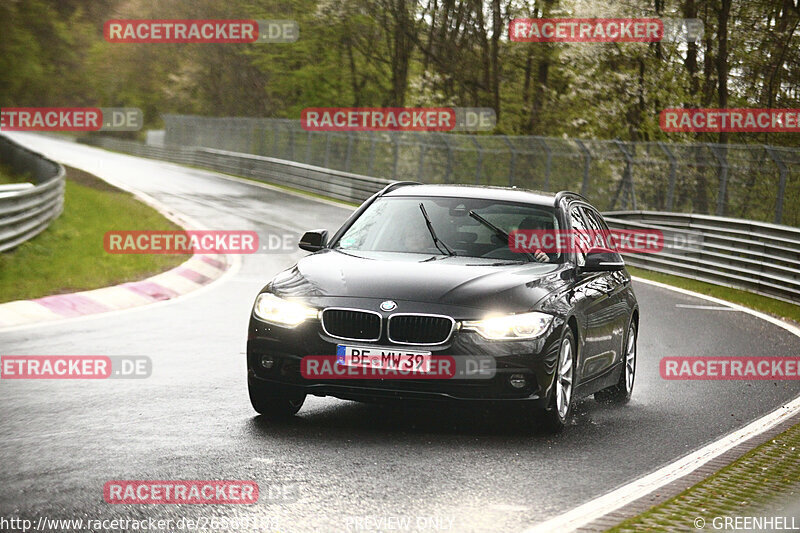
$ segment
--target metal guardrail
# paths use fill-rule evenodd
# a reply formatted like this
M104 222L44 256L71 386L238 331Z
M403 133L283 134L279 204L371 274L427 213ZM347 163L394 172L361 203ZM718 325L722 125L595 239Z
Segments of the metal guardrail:
M9 250L30 239L46 229L52 221L60 215L63 209L65 184L65 170L63 166L48 159L43 156L24 147L0 134L0 162L16 174L27 175L34 186L7 187L0 191L0 252Z
M665 245L662 252L625 254L626 263L649 270L676 275L720 285L737 288L794 303L800 303L800 229L786 226L745 220L701 215L639 211L625 211L604 213L609 226L620 229L653 229L663 231Z
M745 290L800 304L800 229L787 226L737 219L701 215L644 211L614 211L604 213L611 227L622 229L658 229L664 233L665 247L661 252L653 254L626 254L626 262L633 266ZM284 185L346 201L361 202L391 181L311 165L256 155L207 148L172 146L168 147L150 146L141 143L95 136L87 142L101 147L140 156L196 166Z
M201 167L222 172L287 186L349 202L361 202L392 181L300 163L255 155L208 148L175 146L164 147L147 145L137 142L104 137L94 137L84 140L89 144L134 155Z

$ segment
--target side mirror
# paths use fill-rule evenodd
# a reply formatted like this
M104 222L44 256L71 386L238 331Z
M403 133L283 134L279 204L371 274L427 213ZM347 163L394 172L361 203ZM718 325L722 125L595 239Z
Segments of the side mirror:
M619 271L623 269L625 265L621 255L617 252L603 248L591 248L586 255L585 260L585 265L579 268L583 272L604 272Z
M314 252L318 251L326 247L328 236L328 230L313 230L305 233L302 237L298 244L299 248L307 251Z

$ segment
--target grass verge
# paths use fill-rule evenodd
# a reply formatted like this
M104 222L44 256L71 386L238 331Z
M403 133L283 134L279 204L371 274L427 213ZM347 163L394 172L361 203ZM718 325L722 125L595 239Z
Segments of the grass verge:
M734 462L673 498L608 530L615 533L649 531L690 531L702 524L707 529L721 529L713 524L721 524L722 517L737 516L748 517L783 516L781 507L787 502L797 502L800 489L800 423L747 453Z
M741 290L716 285L668 274L664 274L628 266L628 271L635 276L663 283L718 298L760 311L783 319L787 319L800 324L800 306Z
M67 166L67 175L64 212L45 231L11 251L0 253L0 302L4 302L93 289L145 278L175 267L189 258L185 255L154 255L142 254L120 255L106 253L103 247L103 236L109 230L180 230L181 228L165 218L154 209L135 199L131 194L114 187L92 175Z

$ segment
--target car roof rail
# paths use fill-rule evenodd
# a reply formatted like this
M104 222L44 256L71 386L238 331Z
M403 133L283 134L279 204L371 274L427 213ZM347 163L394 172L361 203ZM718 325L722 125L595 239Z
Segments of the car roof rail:
M422 183L413 181L396 181L391 183L382 189L377 195L381 196L401 187L405 186L414 185L422 185Z
M555 199L555 204L557 204L564 198L569 196L574 197L589 204L589 201L585 197L580 194L570 191L566 190L562 190L556 194Z

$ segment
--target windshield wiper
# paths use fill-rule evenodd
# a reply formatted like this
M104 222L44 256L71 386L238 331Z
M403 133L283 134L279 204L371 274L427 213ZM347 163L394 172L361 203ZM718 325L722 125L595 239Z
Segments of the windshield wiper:
M422 202L419 206L426 223L429 232L433 239L434 243L439 250L444 254L452 256L457 256L456 252L454 251L442 241L438 238L434 229L431 221Z
M502 229L495 225L478 214L472 210L469 211L469 216L490 229L498 236L502 238L508 244L510 239L510 235ZM534 257L530 253L526 252L521 252L529 261L533 261Z

